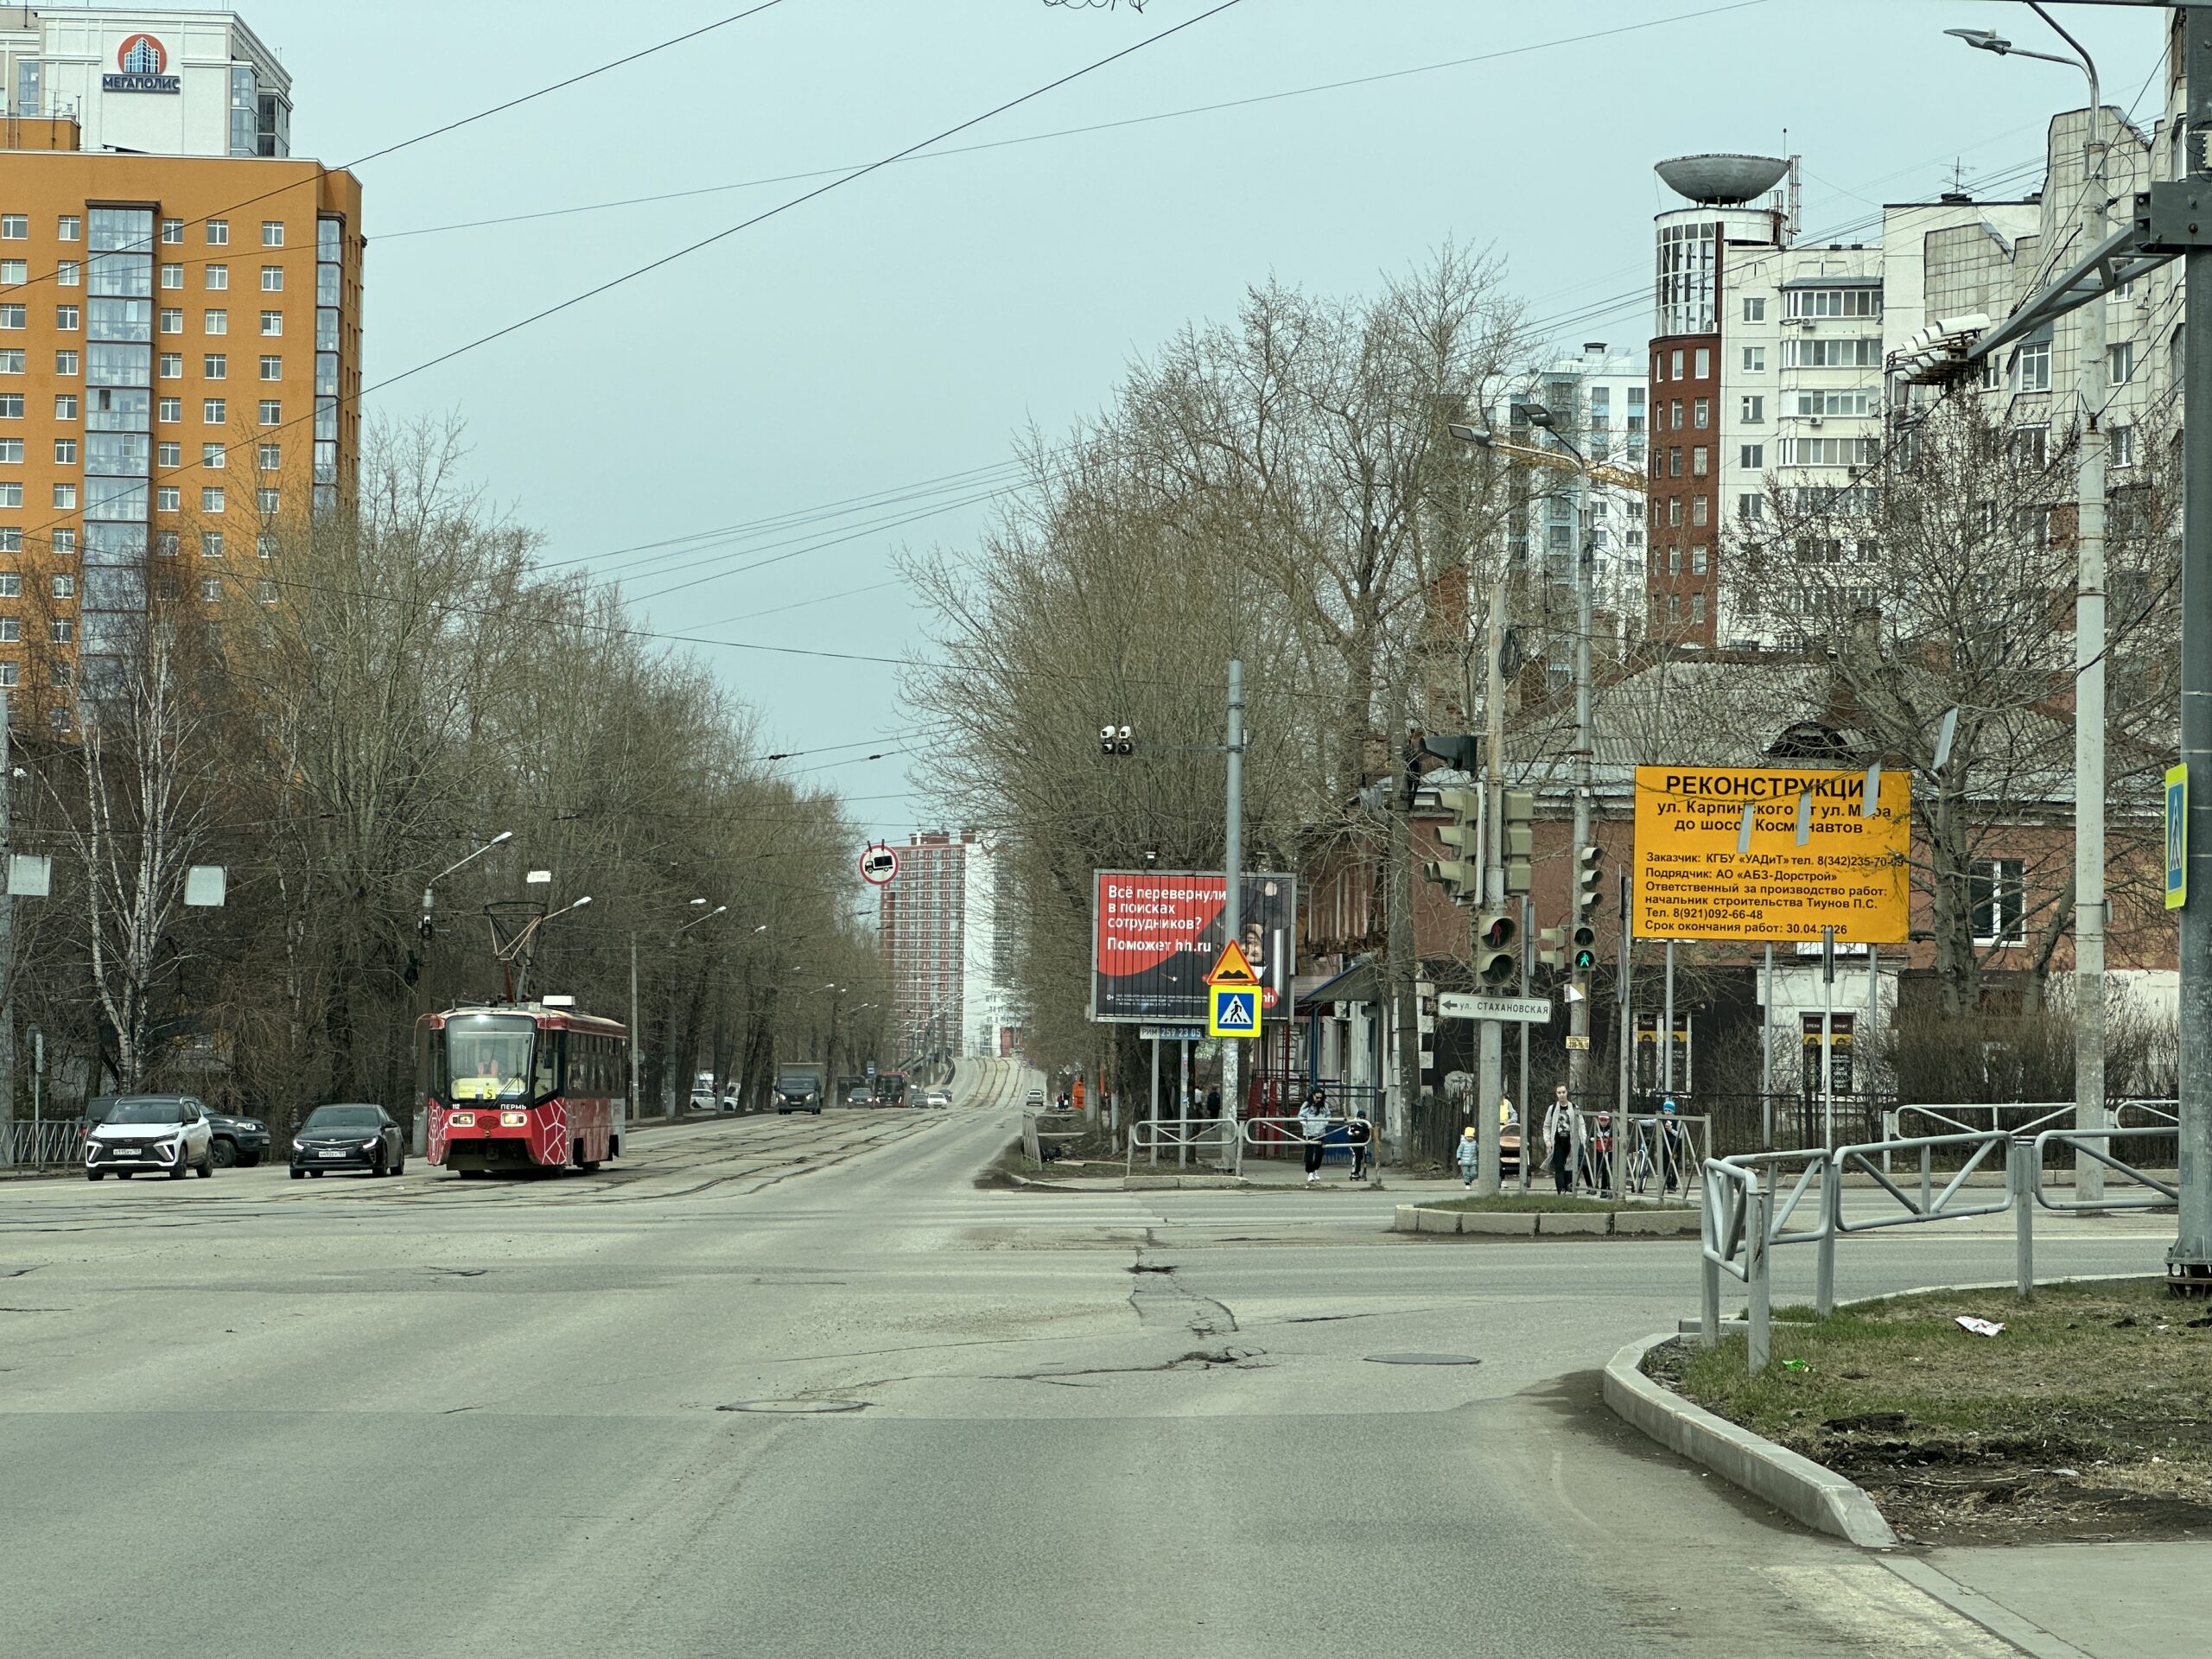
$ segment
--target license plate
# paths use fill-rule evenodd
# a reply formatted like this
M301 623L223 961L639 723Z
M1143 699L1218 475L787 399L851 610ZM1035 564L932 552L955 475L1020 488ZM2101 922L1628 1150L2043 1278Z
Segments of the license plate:
M340 1158L345 1155L341 1151L321 1150L314 1154L321 1158L330 1159Z

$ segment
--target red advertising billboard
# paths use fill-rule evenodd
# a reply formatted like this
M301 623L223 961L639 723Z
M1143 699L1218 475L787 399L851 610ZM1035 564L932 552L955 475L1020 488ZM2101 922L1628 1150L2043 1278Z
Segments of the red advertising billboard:
M1206 1019L1206 976L1224 944L1226 884L1222 872L1098 871L1095 882L1091 1017L1096 1020L1205 1026ZM1275 1018L1288 1014L1295 948L1295 878L1286 874L1248 874L1242 879L1240 944L1262 982L1264 1017Z

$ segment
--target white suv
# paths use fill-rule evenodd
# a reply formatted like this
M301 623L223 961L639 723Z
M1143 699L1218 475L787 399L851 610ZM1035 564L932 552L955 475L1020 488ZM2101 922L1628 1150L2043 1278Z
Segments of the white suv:
M86 1179L96 1181L110 1172L124 1179L141 1171L161 1173L181 1179L189 1168L203 1179L213 1174L213 1160L212 1128L202 1104L194 1097L176 1096L118 1096L100 1122L89 1130L84 1145Z

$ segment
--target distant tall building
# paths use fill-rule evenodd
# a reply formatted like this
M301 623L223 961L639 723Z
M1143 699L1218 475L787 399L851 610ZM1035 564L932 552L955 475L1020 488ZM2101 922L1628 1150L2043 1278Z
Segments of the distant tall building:
M73 724L77 695L122 661L152 598L200 604L213 622L239 606L276 602L280 531L352 499L356 482L362 279L361 188L351 174L289 156L290 79L245 23L230 13L0 7L0 96L7 99L0 162L0 685L24 688L15 703L59 730Z

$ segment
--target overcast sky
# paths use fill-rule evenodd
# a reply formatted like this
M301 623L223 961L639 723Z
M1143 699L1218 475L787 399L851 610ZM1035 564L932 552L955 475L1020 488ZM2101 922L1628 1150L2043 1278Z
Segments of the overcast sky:
M2034 161L2050 112L2087 101L2075 71L1967 50L1943 29L1993 27L2027 48L2063 49L2023 3L1991 0L1243 0L1219 15L959 136L969 145L1130 122L887 168L371 397L371 414L459 413L483 486L547 536L546 556L624 581L654 628L730 644L700 647L736 692L762 709L776 749L810 751L871 831L899 838L917 823L901 759L849 760L904 731L893 667L741 649L767 644L897 658L923 642L917 614L890 569L897 546L968 543L1020 427L1054 429L1107 400L1123 364L1186 320L1230 314L1244 283L1268 275L1326 291L1361 290L1451 235L1496 244L1532 309L1562 340L1640 344L1648 334L1649 218L1671 200L1649 169L1663 156L1711 149L1803 154L1808 234L1939 190L1961 162L1969 188ZM870 162L1206 10L1216 0L1148 0L1142 11L1029 0L785 0L756 17L360 168L365 191L367 378L372 385L819 186L802 174ZM294 150L336 165L734 12L741 0L654 0L651 5L249 0L244 13L295 76ZM2060 15L2098 57L2107 99L2155 118L2161 11L2068 3ZM686 190L678 200L568 211ZM1366 75L1370 84L1274 97Z

